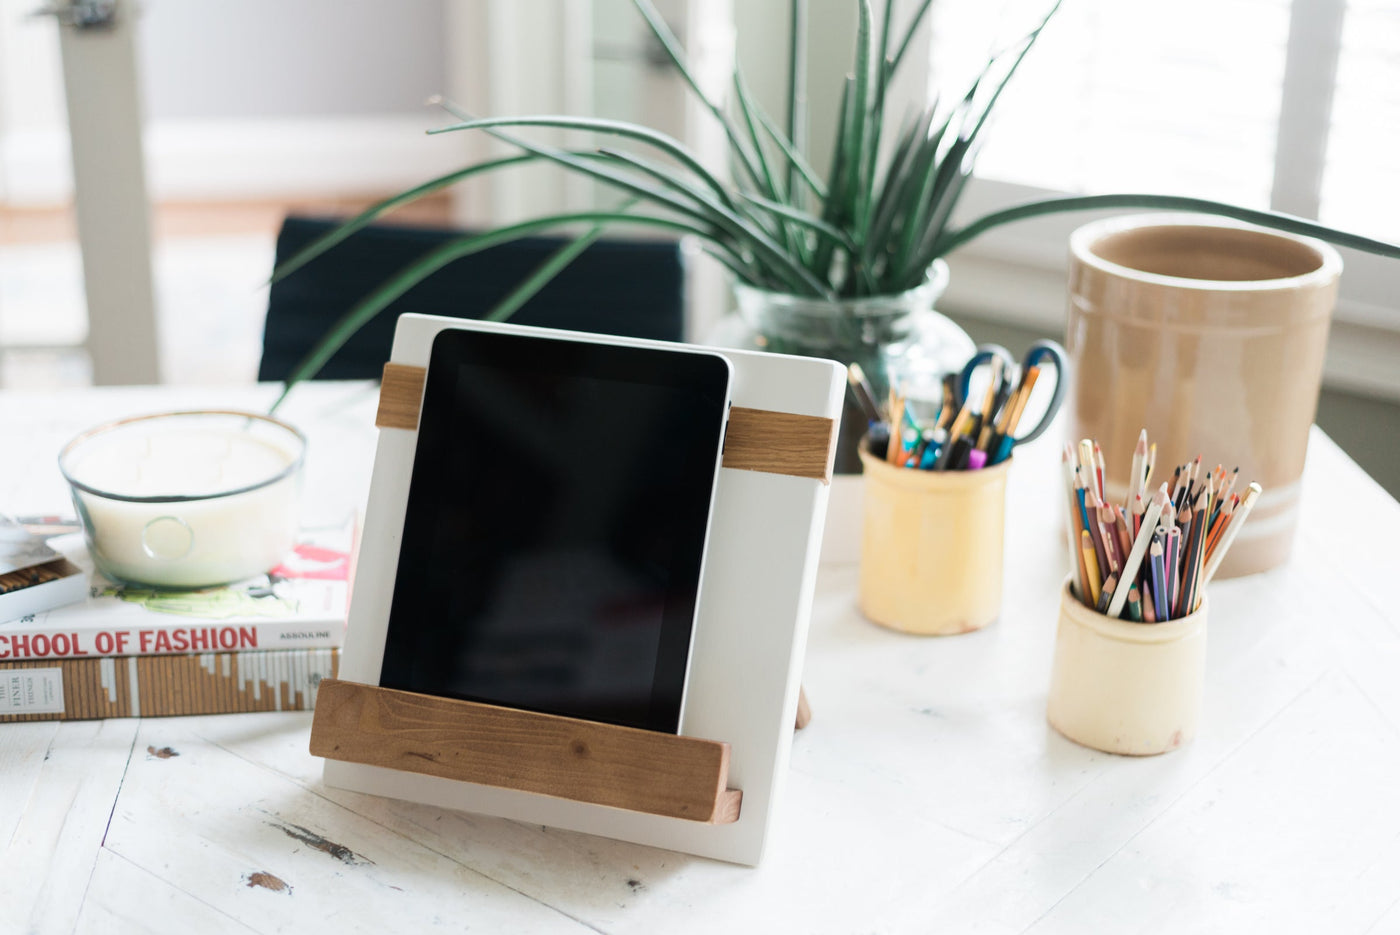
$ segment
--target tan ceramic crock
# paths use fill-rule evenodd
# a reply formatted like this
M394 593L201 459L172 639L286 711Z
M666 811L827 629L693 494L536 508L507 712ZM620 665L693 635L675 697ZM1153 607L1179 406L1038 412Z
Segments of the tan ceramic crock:
M1077 229L1071 238L1067 348L1073 362L1068 429L1071 439L1094 438L1104 447L1109 495L1121 500L1140 429L1159 445L1154 485L1170 478L1174 466L1202 455L1206 466L1240 467L1239 491L1250 481L1260 482L1264 492L1217 574L1222 578L1268 570L1286 561L1291 550L1309 430L1316 412L1326 341L1342 263L1335 250L1320 242L1195 216L1145 215L1096 222Z

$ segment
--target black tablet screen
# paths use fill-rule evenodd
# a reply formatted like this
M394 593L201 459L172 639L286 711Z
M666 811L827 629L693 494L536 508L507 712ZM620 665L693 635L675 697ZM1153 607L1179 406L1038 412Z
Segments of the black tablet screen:
M381 675L381 686L671 732L677 732L701 567L727 403L729 364L717 355L450 329L439 334L432 348Z

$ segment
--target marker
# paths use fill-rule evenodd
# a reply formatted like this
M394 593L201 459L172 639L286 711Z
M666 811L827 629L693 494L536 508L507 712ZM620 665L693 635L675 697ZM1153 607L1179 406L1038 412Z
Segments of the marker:
M925 446L919 465L920 470L933 470L942 448L946 442L947 434L945 429L937 428L925 434Z

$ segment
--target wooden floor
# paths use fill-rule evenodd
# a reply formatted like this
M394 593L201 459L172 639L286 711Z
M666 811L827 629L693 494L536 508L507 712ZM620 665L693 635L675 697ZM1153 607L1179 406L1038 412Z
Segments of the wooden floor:
M157 243L168 239L252 234L274 236L288 213L350 217L391 193L379 196L222 202L161 202L152 207L153 238ZM18 207L0 202L0 247L8 245L75 241L77 237L76 217L72 206ZM451 225L452 203L448 194L438 193L398 209L386 216L385 222L429 225Z

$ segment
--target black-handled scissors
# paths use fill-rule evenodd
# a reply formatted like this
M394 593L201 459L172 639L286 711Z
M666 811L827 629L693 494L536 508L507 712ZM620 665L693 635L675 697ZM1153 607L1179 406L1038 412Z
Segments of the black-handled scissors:
M1005 347L994 344L981 345L959 374L954 390L956 406L961 407L965 401L973 376L979 367L989 366L994 358L1001 360L1000 381L995 391L996 408L1000 408L1032 367L1039 367L1041 372L1037 380L1038 385L1046 376L1047 364L1053 366L1055 383L1053 393L1042 417L1032 429L1011 439L1012 444L1019 444L1036 439L1048 428L1063 402L1068 385L1066 358L1063 348L1054 341L1042 340L1032 344L1019 364ZM990 419L993 414L983 414Z

